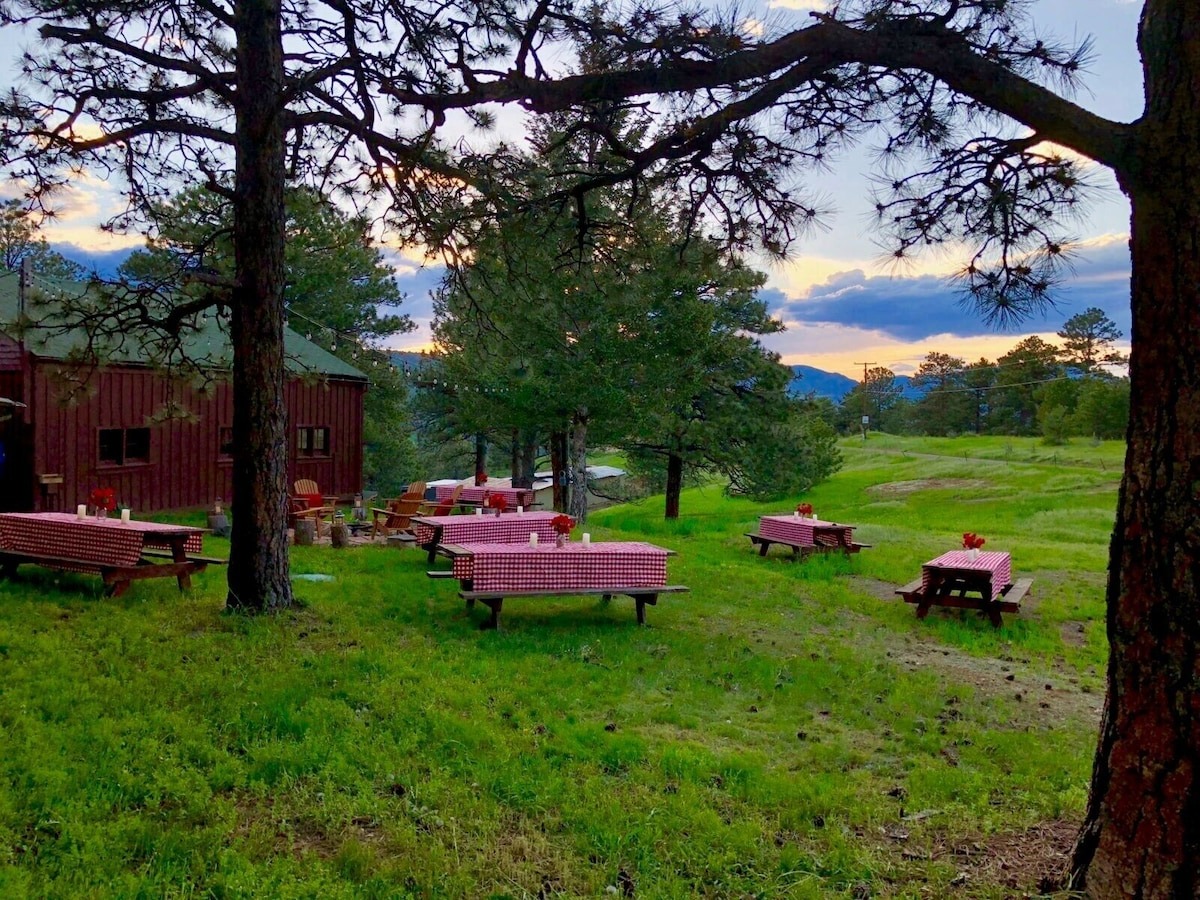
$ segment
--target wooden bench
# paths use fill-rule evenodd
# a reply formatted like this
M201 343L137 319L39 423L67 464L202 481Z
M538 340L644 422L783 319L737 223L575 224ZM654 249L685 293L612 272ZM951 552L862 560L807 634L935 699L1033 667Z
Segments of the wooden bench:
M115 597L123 594L133 580L141 580L160 577L176 577L179 588L185 590L191 587L190 574L204 571L208 564L223 564L228 561L216 558L189 555L185 560L174 560L170 551L144 550L138 564L130 566L115 566L70 558L22 552L0 551L0 569L6 578L14 576L19 565L24 563L88 574L99 574L105 586L107 596Z
M768 537L756 532L744 533L751 540L752 544L760 547L760 556L766 556L767 552L771 545L776 544L792 548L794 556L798 555L802 558L817 552L827 552L835 550L839 550L847 554L857 553L872 545L852 542L848 544L833 543L800 544L776 537Z
M907 602L917 604L917 617L922 619L927 616L931 606L936 605L951 608L974 609L987 616L996 628L1002 624L1001 613L1019 613L1021 602L1029 592L1032 584L1032 578L1022 578L1002 589L999 597L988 602L979 597L967 597L961 589L956 592L946 591L932 596L925 591L922 579L918 578L895 591Z
M630 596L635 600L638 625L645 625L645 605L656 605L659 594L685 592L690 588L680 585L666 585L651 587L616 587L515 591L487 591L461 590L458 595L466 600L467 608L471 610L477 600L487 606L491 612L489 620L482 624L481 629L499 629L499 618L504 598L509 597L538 597L584 595L600 595L606 602L616 595ZM445 577L439 572L428 572L429 577Z

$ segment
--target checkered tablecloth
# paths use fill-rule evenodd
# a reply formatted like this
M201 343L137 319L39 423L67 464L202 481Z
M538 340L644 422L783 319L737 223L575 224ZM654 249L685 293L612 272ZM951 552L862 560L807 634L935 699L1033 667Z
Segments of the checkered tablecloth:
M537 532L540 542L554 543L555 533L550 523L558 514L552 510L500 516L490 515L427 516L412 519L417 544L430 544L434 539L437 525L442 527L441 544L485 543L515 543L528 542L530 532Z
M839 530L841 542L848 545L852 542L854 527L816 519L795 517L791 515L760 516L759 532L763 537L777 539L791 543L809 546L815 546L814 528Z
M922 568L922 589L927 590L935 570L939 568L946 569L967 569L991 572L991 581L992 597L996 598L1003 589L1011 583L1011 558L1008 552L994 551L980 552L974 561L969 560L966 550L958 550L948 552L924 564Z
M0 513L0 548L13 552L56 557L80 561L80 571L88 571L86 565L107 566L131 566L137 564L144 547L170 548L174 539L186 534L185 550L190 553L201 553L203 530L191 527L139 521L123 524L117 515L102 519L91 517L80 520L74 514L58 513Z
M471 555L456 557L453 563L454 578L472 580L472 588L477 591L564 590L611 587L653 587L666 585L667 551L651 544L636 542L597 542L584 549L582 542L576 541L558 549L553 544L531 547L527 544L474 544L462 545Z
M510 510L514 510L517 505L529 507L535 502L533 489L494 487L496 488L478 487L464 487L460 495L459 499L466 502L481 503L485 493L504 496ZM454 486L439 486L435 488L437 500L445 500L450 498L454 490Z

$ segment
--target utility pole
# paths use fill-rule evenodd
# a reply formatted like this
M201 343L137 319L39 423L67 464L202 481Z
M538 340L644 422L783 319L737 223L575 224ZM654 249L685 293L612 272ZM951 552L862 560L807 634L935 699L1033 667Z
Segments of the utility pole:
M868 367L878 364L874 362L855 362L854 365L863 365L862 393L862 405L861 428L863 441L866 443L868 427L870 420L868 412L867 379Z

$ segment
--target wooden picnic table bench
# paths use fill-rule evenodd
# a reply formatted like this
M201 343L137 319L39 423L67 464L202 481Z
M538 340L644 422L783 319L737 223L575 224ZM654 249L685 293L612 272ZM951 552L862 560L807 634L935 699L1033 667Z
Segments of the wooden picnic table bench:
M918 618L924 619L932 606L972 609L987 617L996 628L1002 626L1002 613L1019 613L1021 601L1030 593L1032 578L1011 579L1011 561L1008 553L992 551L979 554L976 560L970 560L964 551L952 551L923 564L921 577L896 590L906 602L916 604Z
M497 628L504 599L515 597L549 597L579 595L599 595L606 601L617 595L629 596L635 600L638 625L645 625L645 606L657 604L659 594L687 592L687 586L665 584L665 561L674 551L638 542L601 542L585 548L578 542L562 548L547 546L532 547L528 544L487 544L443 545L441 549L453 561L452 572L428 571L431 578L458 578L461 588L459 595L471 610L477 601L487 606L492 614L481 628Z

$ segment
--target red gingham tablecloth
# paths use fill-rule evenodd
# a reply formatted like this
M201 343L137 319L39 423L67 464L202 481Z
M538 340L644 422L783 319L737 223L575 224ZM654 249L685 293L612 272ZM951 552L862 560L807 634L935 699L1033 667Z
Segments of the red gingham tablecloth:
M852 542L854 526L847 526L816 519L801 518L789 515L760 516L759 532L763 537L780 539L792 543L810 546L815 546L814 533L814 526L839 528L843 533L842 541L847 544Z
M97 571L84 568L88 563L99 566L131 566L136 564L144 547L171 548L170 538L186 534L185 550L190 553L201 553L203 530L191 527L139 521L122 524L118 515L101 519L90 517L81 520L71 513L8 513L0 515L0 548L17 553L25 553L80 560L80 571Z
M564 590L611 587L652 587L666 585L667 551L651 544L636 542L597 542L585 548L578 540L558 549L553 544L531 547L527 544L468 544L463 547L472 554L453 560L454 578L472 580L472 589L478 591Z
M528 507L535 502L534 491L530 489L518 488L506 488L464 487L458 499L468 502L481 503L485 493L504 495L509 510L514 510L517 505ZM453 492L455 486L436 486L436 499L441 500L449 499Z
M1011 583L1011 558L1009 552L993 551L981 551L975 561L969 561L966 550L958 550L948 552L924 564L922 568L922 590L928 589L932 573L931 568L947 568L985 570L991 572L992 599L998 597L1001 590Z
M550 523L558 514L551 510L501 516L487 515L425 516L413 520L417 544L429 544L434 540L435 526L439 524L442 528L441 544L482 543L515 543L528 542L530 532L537 532L540 542L554 543L555 533Z

